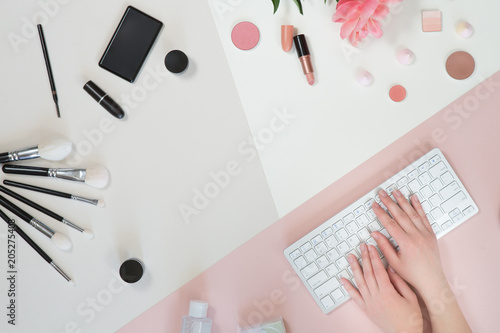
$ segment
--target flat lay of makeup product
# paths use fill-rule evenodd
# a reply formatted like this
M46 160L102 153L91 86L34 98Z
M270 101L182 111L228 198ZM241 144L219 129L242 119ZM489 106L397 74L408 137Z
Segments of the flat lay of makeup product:
M69 238L63 234L56 232L14 204L2 196L0 194L0 205L19 217L50 239L55 246L64 251L68 251L72 248L72 244Z
M35 209L72 228L80 232L89 239L93 239L95 237L93 233L80 227L73 223L56 213L48 209L47 209L36 203L15 192L8 189L1 185L0 186L0 191Z
M309 85L313 85L315 82L314 74L314 70L312 65L310 53L306 39L304 35L300 34L293 38L295 45L296 50L305 76Z
M20 235L30 246L32 248L48 263L62 276L72 285L75 286L74 282L50 257L17 225L14 220L12 220L0 209L0 217Z
M63 192L53 190L37 186L27 184L8 180L4 180L2 184L6 185L28 190L42 193L54 196L60 197L90 204L99 207L105 207L106 203L103 199L91 199Z
M102 166L95 166L84 169L60 168L49 168L7 164L2 167L3 172L7 174L12 174L36 176L57 178L72 181L81 182L95 188L103 188L108 185L110 176L108 170Z
M125 114L124 110L106 93L93 82L92 81L88 81L83 88L94 100L112 115L117 118L120 119L124 118Z
M48 140L39 144L38 145L13 151L2 153L0 153L0 163L4 163L13 162L32 159L39 158L52 161L60 161L67 157L71 153L72 149L72 144L70 141L63 139L55 139L51 140Z

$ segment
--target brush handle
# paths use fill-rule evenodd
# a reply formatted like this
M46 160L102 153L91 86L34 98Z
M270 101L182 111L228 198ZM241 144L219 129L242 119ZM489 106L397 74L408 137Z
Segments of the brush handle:
M63 222L64 218L50 210L45 208L34 202L0 185L0 191L8 195L41 212L59 221Z
M14 226L14 230L36 251L41 257L49 263L51 263L52 259L31 239L20 227L11 220L9 218L1 209L0 211L0 217L5 220L6 223Z
M10 211L14 214L18 216L25 221L29 223L30 223L33 218L32 216L25 212L21 209L2 196L0 194L0 205L1 205Z
M32 185L17 182L13 181L5 180L3 181L4 185L6 185L11 186L19 188L38 192L42 193L56 196L65 198L70 199L72 198L72 195L67 193L57 191Z
M9 153L1 153L0 156L0 163L6 163L10 161Z
M42 176L49 177L49 168L36 167L28 166L17 165L13 165L7 164L9 165L4 165L2 168L3 172L7 174L19 174L23 175Z

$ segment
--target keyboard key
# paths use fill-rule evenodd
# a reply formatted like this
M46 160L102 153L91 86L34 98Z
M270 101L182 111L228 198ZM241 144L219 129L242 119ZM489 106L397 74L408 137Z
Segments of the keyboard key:
M432 189L428 186L426 184L420 191L421 196L424 198L429 198L433 193Z
M424 163L419 166L419 170L420 172L424 172L427 171L428 167L429 169L429 164L430 163L426 162Z
M377 242L371 237L365 242L369 245L371 245L376 246L377 244Z
M450 218L452 219L459 214L461 214L461 213L460 209L456 208L454 209L450 212L449 213Z
M344 228L341 228L340 230L335 233L337 237L338 240L340 241L345 240L348 236L348 234Z
M442 200L438 193L435 194L429 198L430 203L435 207L439 206L442 202Z
M336 279L338 278L333 277L325 283L319 287L314 290L315 294L320 298L321 298L328 295L335 290L335 289L340 287L340 282Z
M452 183L440 190L440 192L439 192L443 199L444 200L446 200L461 190L457 182L452 182Z
M335 276L339 271L335 264L332 264L327 267L326 267L325 271L331 276Z
M301 256L299 257L295 260L294 261L295 264L299 270L303 268L307 265L307 261L304 259L305 258Z
M359 259L360 257L360 255L354 250L349 251L346 255L347 258L350 254L351 254L357 258L355 259Z
M444 185L440 179L438 178L433 181L432 180L431 184L430 184L434 191L437 192L444 187Z
M434 209L430 212L430 213L435 221L436 220L437 220L441 218L444 214L442 210L440 210L442 209L438 207Z
M376 214L374 213L373 209L371 209L366 212L366 216L368 216L368 220L372 220L376 218Z
M398 188L401 188L402 187L407 183L408 179L407 177L403 177L399 179L396 184L397 184Z
M321 241L322 243L322 239L321 235L318 235L314 237L311 241L312 245L316 245L320 243Z
M465 220L465 216L461 213L459 213L459 214L455 216L452 220L455 224L459 224Z
M402 194L405 198L409 199L411 194L410 190L405 186L404 186L399 189Z
M312 248L312 245L308 242L305 243L300 247L303 253L304 252L305 252Z
M445 230L451 227L452 226L452 222L451 221L447 221L441 225L442 230Z
M334 235L331 236L325 239L325 242L329 248L332 248L337 245L338 242L337 241Z
M343 269L348 266L349 266L348 262L345 257L340 257L340 258L336 260L337 267L342 270Z
M420 188L421 187L419 181L416 179L415 179L408 183L408 185L412 193L416 193Z
M347 240L348 244L352 247L355 248L360 242L359 238L355 235L350 236Z
M415 169L413 170L407 175L409 180L411 180L417 177L418 175L418 171Z
M450 172L447 172L441 176L441 180L442 180L444 184L448 184L454 180L454 179Z
M430 214L428 213L427 212L426 216L429 222L432 223L434 220Z
M301 274L303 275L305 279L309 279L313 275L319 271L319 270L316 264L314 262L310 264L303 269L301 270Z
M372 232L377 231L381 229L380 225L378 225L380 224L376 222L378 221L375 221L371 222L368 226L368 227L371 233Z
M462 192L460 192L456 194L448 200L444 202L441 206L445 212L446 213L450 211L454 208L458 206L467 199L464 193Z
M328 278L327 274L323 271L320 271L320 272L308 280L309 285L313 288L315 288L319 286L329 279Z
M348 246L346 242L344 242L340 243L337 247L338 251L339 251L339 253L343 254L343 255L347 253L350 249L349 244Z
M328 249L324 242L322 242L315 246L315 248L316 252L320 255L321 255L327 252Z
M334 302L330 296L327 296L322 299L321 300L322 303L325 309L326 311L334 306Z
M447 171L447 168L443 162L439 162L439 163L432 167L429 171L433 178L435 178L441 175Z
M356 219L356 220L360 226L365 226L369 221L369 220L365 214L363 214ZM374 211L372 210L371 210L372 212Z
M346 223L350 222L350 221L354 220L354 214L350 213L347 215L343 217L345 218L343 218Z
M427 201L425 201L421 203L423 209L425 213L427 213L431 210L431 206L429 202Z
M362 215L360 214L364 213L365 209L364 206L360 206L354 210L354 215L357 216Z
M298 249L296 250L291 253L290 252L290 257L292 260L298 258L301 254L301 253Z
M341 300L345 298L345 296L341 290L340 288L336 288L331 294L334 299L336 303L340 302Z
M418 179L420 182L420 183L424 185L429 183L432 179L428 172L425 172L419 176Z
M366 210L370 210L371 209L373 204L376 201L373 198L371 199L366 202L365 201L364 207L365 205Z
M370 234L366 228L363 228L358 231L358 237L359 235L360 239L365 240L369 238L370 236Z
M345 224L341 221L337 221L337 222L332 225L334 226L332 226L334 231L337 231L341 229L344 225Z
M433 230L436 235L440 233L441 231L440 227L436 224L438 223L433 223L431 226Z
M341 256L337 250L335 249L333 249L327 252L328 259L329 257L332 262Z
M307 262L311 262L313 261L318 257L316 253L312 248L311 250L310 250L304 254L305 258L309 261Z
M386 193L390 196L391 196L393 192L396 188L396 186L397 185L394 184L390 185L390 186L386 188Z
M323 238L326 238L333 233L332 227L331 229L330 227L328 228L324 230L323 230L321 234L322 234Z
M467 217L471 215L475 210L476 209L472 206L467 207L464 211L463 209L463 212L464 216Z
M439 155L436 155L430 159L429 162L432 165L434 165L440 161L441 159Z
M341 279L339 278L343 278L341 277L348 279L348 281L351 277L349 273L348 274L347 270L342 270L338 276L339 280Z
M352 222L347 225L346 226L347 231L351 234L357 232L358 228L359 229L356 223L356 222L352 221L354 222Z
M391 236L387 230L386 229L382 229L381 231L380 229L380 233L384 235L385 237L389 239L390 237L391 239Z

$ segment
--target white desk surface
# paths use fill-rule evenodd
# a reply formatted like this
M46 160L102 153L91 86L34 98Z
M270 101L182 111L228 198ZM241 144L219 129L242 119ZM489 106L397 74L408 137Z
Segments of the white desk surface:
M425 34L419 30L419 8L437 9L435 1L405 1L403 10L393 18L382 39L368 44L347 63L340 47L339 26L330 22L333 6L328 12L320 0L305 2L306 15L302 18L284 0L277 15L272 17L270 1L219 0L232 8L221 17L213 9L214 0L180 1L143 0L134 2L106 1L31 0L23 2L0 2L0 48L2 52L0 90L1 125L0 152L23 147L55 134L67 137L75 143L76 154L64 163L49 163L39 160L28 164L79 167L103 164L111 171L111 183L105 190L95 190L84 185L46 179L7 177L64 191L106 199L107 207L102 209L26 191L21 193L97 234L93 241L30 209L25 209L71 239L75 248L68 254L55 249L46 238L24 223L19 224L78 284L72 288L22 240L18 240L17 328L8 325L2 312L1 332L110 332L115 331L341 176L455 99L498 69L499 46L492 39L500 25L494 16L500 5L490 0L487 8L464 0L446 1L438 4L443 13L443 33ZM127 5L133 5L165 23L164 27L135 84L131 84L99 68L97 64ZM307 35L317 73L317 85L308 88L294 53L284 54L279 45L279 25L291 22ZM191 205L196 192L212 182L210 174L226 169L229 163L237 163L239 172L188 224L178 211L181 204ZM249 147L249 139L268 126L275 110L292 112L297 118L257 155L241 152ZM463 82L452 81L444 71L444 58L456 48L471 52L479 64L473 77ZM256 49L246 53L233 48L227 35L233 25L243 19L257 23L263 38ZM81 89L90 78L122 105L131 100L126 121L114 119ZM35 24L43 23L63 118L57 120ZM131 256L143 259L147 272L139 284L122 286L115 275L120 263ZM163 68L163 57L172 49L183 49L191 60L187 73L172 76ZM418 62L405 69L394 61L394 52L404 45L414 50ZM469 41L458 38L452 28L459 18L470 20L477 32ZM387 89L394 81L405 85L409 93L404 103L394 104L387 97ZM376 81L371 88L359 88L353 75L360 66L372 71ZM0 272L6 271L6 225L0 228L1 244ZM1 279L0 302L7 302L5 279ZM16 38L19 43L15 48L9 39ZM108 133L99 131L103 121Z

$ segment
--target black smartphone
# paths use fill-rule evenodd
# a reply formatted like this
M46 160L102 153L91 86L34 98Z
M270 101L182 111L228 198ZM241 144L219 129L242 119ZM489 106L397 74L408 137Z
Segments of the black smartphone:
M130 82L134 82L147 56L159 34L164 23L131 6L128 6L104 53L99 62L99 66L109 71Z

